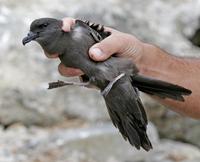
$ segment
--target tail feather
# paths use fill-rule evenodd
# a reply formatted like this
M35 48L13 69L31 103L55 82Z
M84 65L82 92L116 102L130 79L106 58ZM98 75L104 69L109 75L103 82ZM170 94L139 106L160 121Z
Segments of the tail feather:
M163 92L158 91L150 89L148 91L148 88L142 89L140 87L140 91L141 91L150 95L155 95L163 99L168 98L169 98L180 101L184 101L184 97L180 94L175 94L168 92L163 93Z
M155 95L160 97L161 98L170 98L175 100L184 101L184 99L183 95L189 95L192 93L191 90L189 90L185 88L178 85L173 84L166 82L145 77L141 75L137 75L133 77L132 78L132 85L136 87L141 91L151 95Z

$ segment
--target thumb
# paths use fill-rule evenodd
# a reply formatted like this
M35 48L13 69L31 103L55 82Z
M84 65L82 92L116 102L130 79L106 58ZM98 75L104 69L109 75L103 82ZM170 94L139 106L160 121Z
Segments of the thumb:
M89 53L90 56L93 60L98 61L103 61L110 57L110 56L114 54L119 53L124 50L122 50L124 43L125 45L125 40L124 42L123 37L118 36L117 34L112 34L114 35L111 35L103 40L101 42L94 45L90 48Z

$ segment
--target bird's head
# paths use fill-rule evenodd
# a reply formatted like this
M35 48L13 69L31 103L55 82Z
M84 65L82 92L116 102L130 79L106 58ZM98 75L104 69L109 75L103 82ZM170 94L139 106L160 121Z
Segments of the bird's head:
M42 48L48 52L53 53L54 53L53 49L55 50L53 46L61 34L63 34L62 27L62 21L60 20L55 19L51 18L40 18L42 19L37 19L32 22L30 28L30 30L26 37L22 40L23 45L24 45L34 40L35 41L39 43L42 47ZM56 50L55 52L57 52Z

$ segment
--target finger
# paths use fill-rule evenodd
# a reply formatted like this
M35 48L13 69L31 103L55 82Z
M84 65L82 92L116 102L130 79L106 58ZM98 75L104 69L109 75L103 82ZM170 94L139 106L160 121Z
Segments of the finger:
M72 25L75 24L75 19L67 17L68 18L63 18L62 21L63 19L63 24L62 29L63 31L68 32L70 31Z
M110 27L104 27L105 31L111 32L113 34L119 33L121 32Z
M56 58L60 55L58 54L50 54L45 51L44 50L45 55L49 58Z
M79 76L83 74L83 72L81 70L73 68L70 68L65 66L61 63L60 65L59 63L58 70L61 75L70 77L75 76Z
M103 40L99 43L96 44L90 48L89 53L90 57L96 61L103 61L110 57L110 56L114 54L123 52L124 48L126 48L127 44L129 44L129 40L128 40L127 36L120 34L118 32L111 34L111 35Z

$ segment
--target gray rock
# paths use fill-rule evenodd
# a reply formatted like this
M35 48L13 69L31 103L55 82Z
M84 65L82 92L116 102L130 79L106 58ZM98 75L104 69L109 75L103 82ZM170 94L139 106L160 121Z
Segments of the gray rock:
M180 116L180 115L173 113L175 112L163 110L163 108L160 108L158 107L153 109L154 112L157 110L159 112L158 116L154 115L151 119L155 124L158 129L159 133L162 138L167 138L182 141L193 144L200 147L200 143L199 139L200 135L200 121Z
M196 158L200 158L200 152L199 148L197 148L189 144L182 143L168 140L161 140L161 142L158 146L154 151L155 151L152 155L148 161L154 162L159 161L167 161L171 162L176 161L192 160ZM159 152L164 152L164 154L162 154L155 156L156 152L157 154Z
M57 127L56 129L41 129L36 127L32 127L28 129L20 125L16 125L6 131L0 130L0 137L1 138L0 145L0 161L8 162L41 162L45 161L52 162L56 161L63 162L69 161L72 162L81 162L85 161L92 162L137 162L141 161L148 162L155 162L164 161L162 162L191 161L200 158L200 150L197 148L188 144L177 142L166 140L168 141L159 140L156 128L151 124L149 124L148 133L153 144L154 149L148 152L141 150L139 151L132 147L129 143L124 141L122 137L116 129L110 123L101 123L103 124L92 125L81 128L73 128L65 130L65 129Z
M147 112L149 118L156 126L158 130L159 134L161 138L167 138L171 139L185 142L193 144L199 147L200 147L200 139L199 141L200 133L200 121L186 117L180 115L166 107L162 105L161 105L154 101L149 97L145 95L143 95L143 99Z
M33 43L24 48L20 42L27 32L30 22L36 18L43 17L54 17L61 18L65 16L70 16L88 19L105 24L105 25L112 26L124 32L133 33L141 39L158 45L172 53L182 56L188 54L198 56L199 50L191 45L186 36L190 35L196 27L200 11L198 1L190 0L181 1L175 0L166 1L162 0L156 0L152 1L144 0L135 0L117 1L113 0L101 1L95 1L87 0L83 1L65 0L52 1L50 4L48 0L23 1L9 0L11 1L0 0L0 47L1 51L0 56L0 92L0 122L3 124L8 124L16 122L20 122L29 125L35 124L40 125L49 125L64 121L67 118L77 117L88 121L109 120L104 103L98 92L93 91L80 88L74 88L70 87L51 91L44 90L43 85L58 79L63 79L57 72L57 65L60 61L53 61L46 59L41 53L41 48L37 45ZM194 138L193 133L186 138ZM195 131L199 128L196 124Z
M52 17L61 18L67 16L83 18L104 24L108 26L112 26L124 32L132 33L142 40L156 44L171 53L181 56L193 56L198 57L199 49L191 45L191 43L186 38L193 34L198 24L198 18L200 14L200 6L198 1L192 0L178 1L180 0L170 0L166 1L162 0L126 0L122 1L118 0L94 1L90 0L81 1L67 0L59 0L55 1L43 0L28 1L24 0L19 1L13 0L0 0L0 68L0 123L4 125L8 125L15 122L24 124L22 125L15 125L6 130L0 129L0 161L5 162L29 162L60 161L81 162L85 161L92 162L116 162L120 161L129 162L155 162L159 161L168 162L184 162L199 161L200 157L200 150L196 147L178 142L159 140L155 127L149 125L150 138L153 142L154 150L147 153L143 151L137 151L124 141L117 131L112 125L95 125L91 126L90 122L99 121L104 121L109 119L103 100L97 91L76 87L70 87L49 91L44 88L49 81L64 80L67 78L60 77L57 71L57 66L60 61L52 61L45 58L37 44L33 43L24 48L20 42L26 34L31 21L40 17ZM146 105L150 119L155 122L159 132L164 137L177 139L199 145L199 121L179 117L172 112L165 109L143 98ZM58 127L50 128L37 128L30 125L54 125L66 121L66 118L79 118L88 124L81 126L86 128L66 130ZM23 125L32 126L29 128L23 127Z

